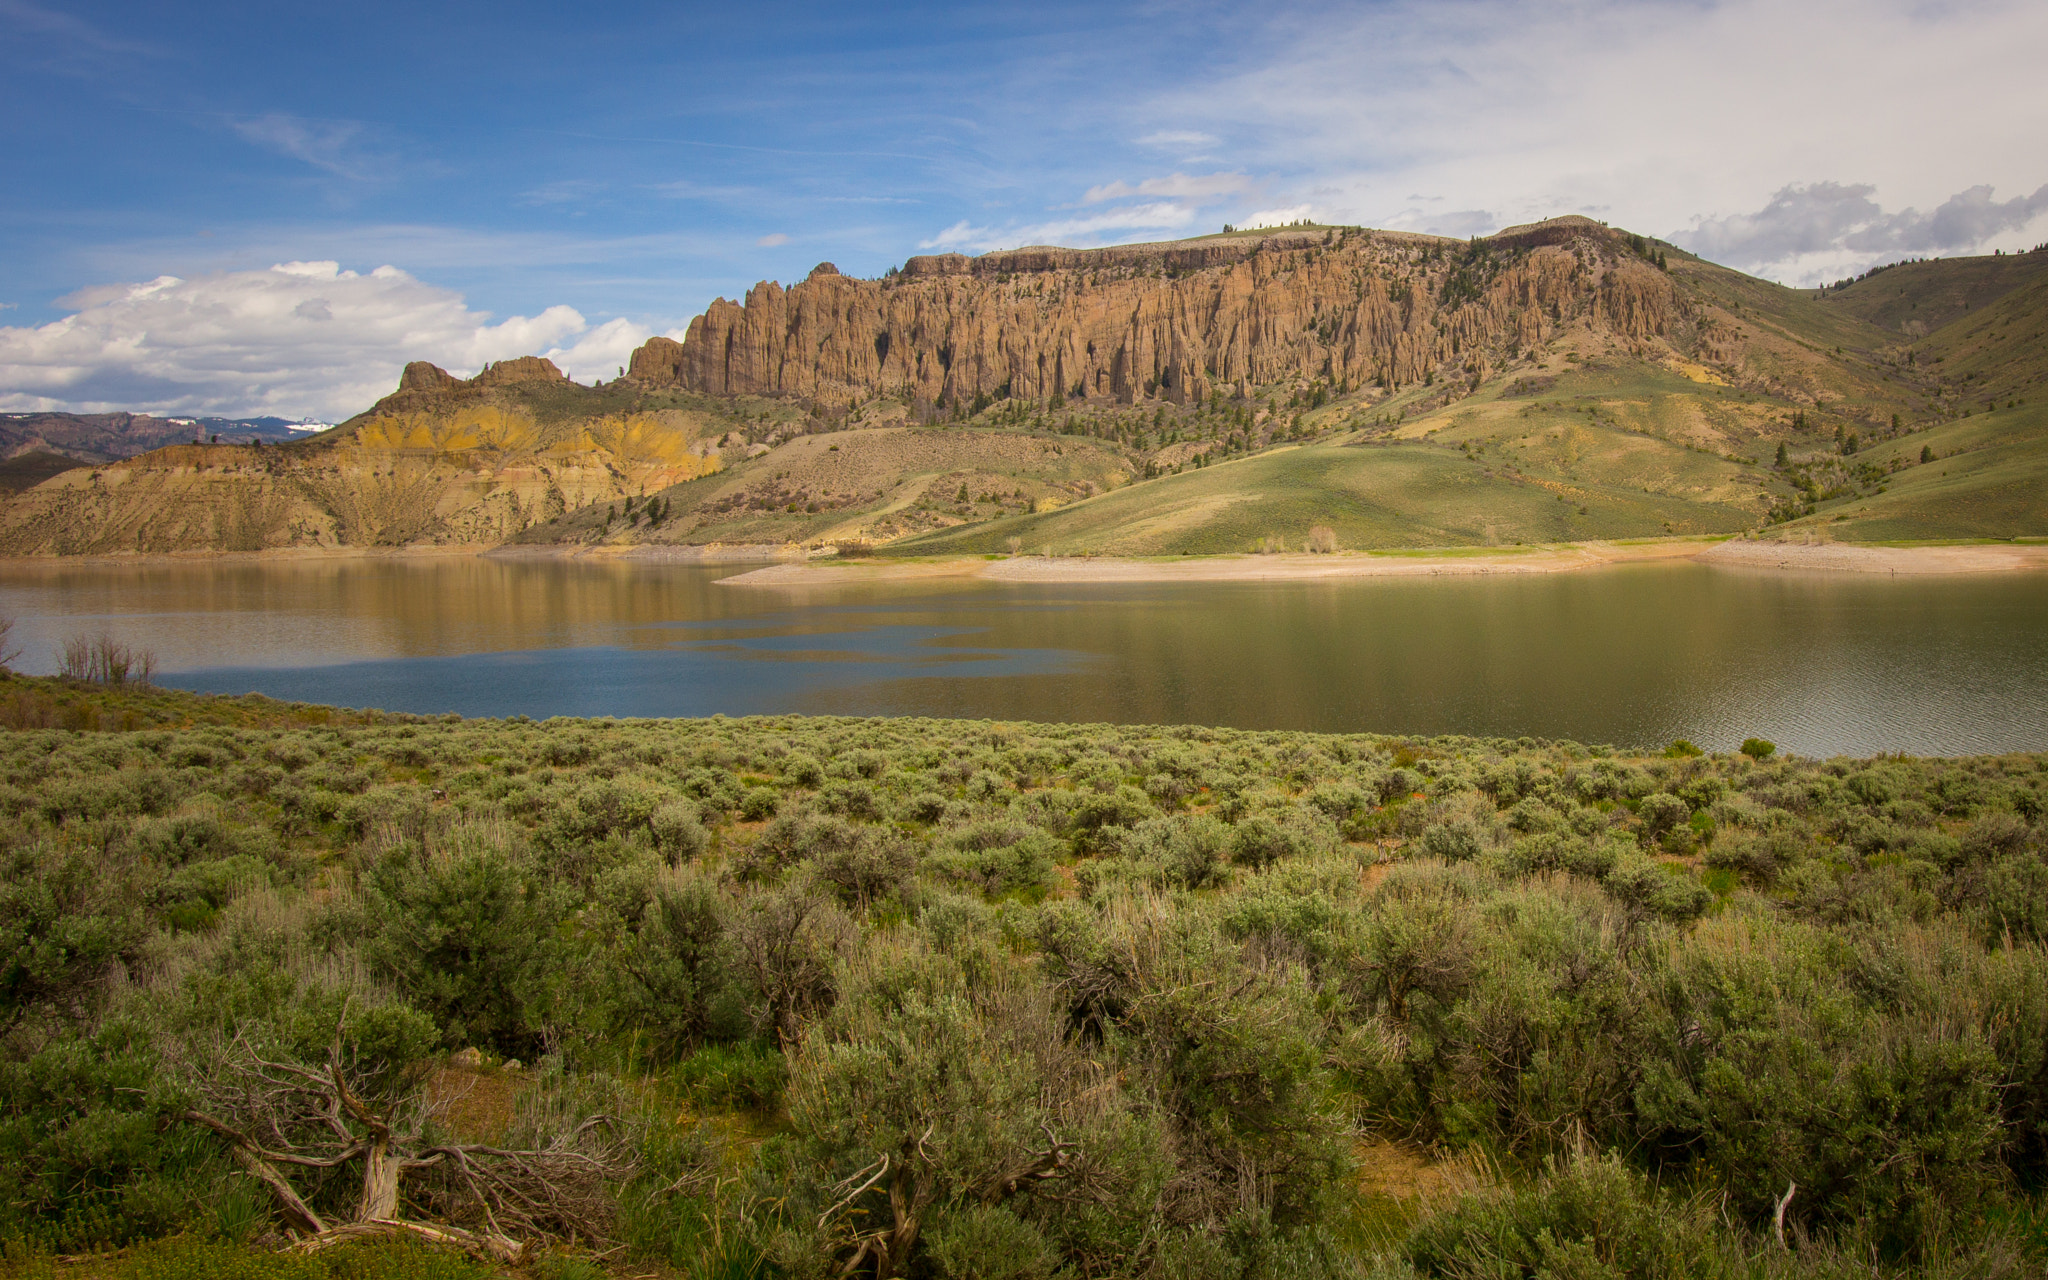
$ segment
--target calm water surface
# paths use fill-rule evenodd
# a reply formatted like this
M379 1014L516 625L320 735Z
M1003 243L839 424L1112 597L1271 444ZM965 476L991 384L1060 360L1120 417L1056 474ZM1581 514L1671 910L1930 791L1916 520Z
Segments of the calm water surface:
M16 617L21 670L50 671L65 636L102 630L154 650L165 685L427 713L652 716L797 712L1209 724L1292 729L1555 737L1646 746L1684 737L1721 750L1757 734L1803 754L2048 750L2048 574L1918 580L1652 564L1557 575L1273 584L1079 585L936 584L788 589L716 585L744 569L462 560L125 567L11 567L0 571L0 612Z

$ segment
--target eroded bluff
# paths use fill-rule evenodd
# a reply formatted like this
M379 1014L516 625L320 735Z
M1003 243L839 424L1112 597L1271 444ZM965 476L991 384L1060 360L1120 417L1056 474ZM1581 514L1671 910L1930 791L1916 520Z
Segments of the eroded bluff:
M1396 387L1434 376L1482 377L1517 351L1542 344L1562 326L1581 322L1638 342L1663 336L1678 306L1668 276L1630 251L1624 237L1588 219L1568 217L1469 242L1398 233L1339 229L1096 250L1035 248L982 255L917 257L882 281L848 278L826 263L791 288L763 281L739 304L720 298L691 323L683 342L656 337L634 354L629 376L650 387L677 386L701 393L787 395L834 407L892 394L932 407L1006 394L1043 401L1083 398L1128 403L1154 397L1177 403L1294 380Z
M573 383L545 358L527 357L497 363L466 380L422 361L408 365L395 393L323 437L274 448L186 445L163 448L115 463L69 470L24 493L0 511L0 555L59 555L271 550L290 548L497 544L570 509L652 491L720 469L720 423L703 412L642 404L634 393L613 400Z

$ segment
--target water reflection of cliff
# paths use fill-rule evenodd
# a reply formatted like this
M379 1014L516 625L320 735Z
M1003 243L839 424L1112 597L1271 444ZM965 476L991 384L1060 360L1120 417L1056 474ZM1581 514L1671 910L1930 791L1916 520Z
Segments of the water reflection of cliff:
M950 715L1010 719L1216 724L1269 728L1523 736L1653 745L1681 736L1724 748L1758 733L1799 752L1992 750L2048 747L2048 595L2037 575L1907 582L1657 564L1541 577L1153 586L1037 586L960 583L786 591L715 586L732 569L463 558L273 565L10 567L0 579L0 608L21 618L27 670L63 635L99 625L157 650L166 670L286 668L375 663L382 704L402 708L409 681L425 697L450 668L423 658L601 647L642 656L605 667L620 705L597 706L573 659L506 667L506 680L533 681L534 715L551 714L553 696L586 713L644 714L634 688L702 688L691 708ZM586 684L606 682L593 655ZM929 661L973 652L971 663Z
M1473 578L1123 591L1115 601L1068 590L1059 609L1009 612L985 639L1008 648L1045 644L1112 656L1103 672L975 682L971 687L918 680L885 690L821 691L810 709L854 712L884 699L905 712L1008 718L1235 725L1281 729L1527 736L1652 745L1683 737L1727 748L1758 732L1803 752L1903 750L1946 752L2048 747L2048 656L2036 639L2048 625L2048 596L2037 577L1901 582L1836 575L1735 573L1688 565L1631 567L1537 578Z

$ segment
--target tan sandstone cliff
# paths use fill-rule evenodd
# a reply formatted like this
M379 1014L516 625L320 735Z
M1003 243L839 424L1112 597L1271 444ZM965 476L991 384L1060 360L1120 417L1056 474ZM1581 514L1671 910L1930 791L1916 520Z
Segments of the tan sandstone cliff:
M1542 344L1563 325L1584 321L1627 341L1665 335L1677 310L1670 278L1629 250L1623 237L1585 218L1566 218L1465 242L1387 232L1334 229L1083 251L1048 248L914 258L885 280L853 280L825 263L790 289L764 281L740 304L721 299L691 323L683 343L657 337L635 353L629 375L646 386L677 386L712 394L789 395L832 408L893 394L930 407L1006 395L1047 403L1078 398L1127 404L1154 397L1178 404L1293 380L1398 387L1431 377L1482 377L1517 352Z

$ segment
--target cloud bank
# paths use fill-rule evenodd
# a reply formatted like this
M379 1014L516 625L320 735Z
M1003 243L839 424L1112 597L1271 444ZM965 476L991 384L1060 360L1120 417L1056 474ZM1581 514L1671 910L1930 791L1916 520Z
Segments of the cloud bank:
M1202 202L1165 200L1121 207L1097 213L1001 227L984 227L962 220L917 245L922 249L955 252L979 252L1037 244L1051 244L1086 247L1106 243L1139 240L1163 234L1184 235L1193 227Z
M7 410L138 411L190 414L309 416L339 422L391 391L405 362L425 358L463 376L494 360L529 354L545 354L580 382L609 377L653 331L621 318L593 326L575 309L560 305L493 323L488 313L470 310L458 293L427 284L390 265L360 275L332 261L294 261L256 270L91 287L61 301L73 314L41 326L0 328L0 407Z
M2048 212L2048 186L2003 202L1994 199L1994 187L1982 183L1952 196L1928 214L1911 208L1888 214L1873 198L1875 186L1822 182L1782 188L1756 213L1697 220L1689 231L1674 234L1674 241L1708 258L1780 279L1817 280L1840 268L1852 269L1873 259L1972 251L2005 232L2021 230Z
M1582 214L1668 239L1737 268L1804 284L1907 254L1985 252L2048 240L2048 164L2036 139L2048 132L2048 97L2036 87L2048 43L2048 6L2016 0L1609 0L1392 0L1367 6L1284 4L1244 22L1219 56L1132 96L1118 111L1134 149L1070 180L1081 205L1171 202L1186 218L1071 228L1099 243L1227 222L1244 227L1288 215L1461 237L1563 214ZM956 224L929 243L974 248L1071 230L1053 203L1044 222ZM1196 176L1184 150L1198 147L1220 172ZM1151 160L1180 151L1183 170L1162 177Z

